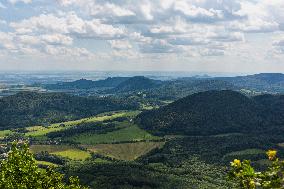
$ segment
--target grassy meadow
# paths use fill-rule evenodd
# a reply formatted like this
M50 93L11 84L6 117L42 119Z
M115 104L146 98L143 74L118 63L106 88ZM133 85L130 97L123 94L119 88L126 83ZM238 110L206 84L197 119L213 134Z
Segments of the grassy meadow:
M137 142L135 143L131 143L111 144L106 144L88 145L83 146L85 147L92 152L96 153L116 159L132 161L156 148L161 148L164 144L164 142Z
M128 117L135 116L140 112L138 111L122 111L120 112L110 112L97 115L97 116L85 118L77 120L64 122L52 124L51 125L47 127L41 126L35 126L27 127L28 132L24 134L27 136L32 137L41 137L51 132L60 131L77 125L84 122L87 123L94 122L98 122L103 121L110 120L121 117ZM0 135L1 137L1 133Z
M8 130L4 130L0 131L0 139L3 138L8 135L12 133L12 131Z
M78 160L82 161L91 157L91 153L93 153L120 160L132 161L156 148L161 148L164 144L164 142L152 142L161 139L160 137L154 136L141 129L131 121L141 112L139 111L116 111L114 112L108 112L100 114L96 116L70 121L52 124L48 126L32 126L26 128L27 132L25 134L26 137L30 137L36 139L35 143L30 146L30 151L33 153L39 153L46 150L48 153L70 159L71 160ZM67 130L82 123L91 123L102 122L104 121L108 121L114 125L115 129L103 133L89 132L77 133L73 136L60 138L67 144L49 145L37 144L37 141L46 141L51 140L47 135L47 133ZM37 161L38 165L53 166L59 166L56 164L45 161ZM0 138L13 133L9 130L0 131ZM96 158L93 162L104 163L110 160L102 158ZM77 147L72 145L68 145L68 142L80 144L83 147L87 149L85 150L80 149ZM128 119L114 120L117 118L126 118Z
M31 145L30 148L31 152L34 153L38 153L43 151L47 151L48 153L64 157L68 158L72 160L84 160L91 157L91 154L88 152L69 145Z
M43 165L47 166L58 167L58 165L57 164L45 161L38 161L37 159L36 163L39 165Z
M112 143L123 142L134 141L151 140L155 140L160 139L160 137L154 136L145 131L141 129L136 125L128 122L120 122L122 123L118 123L119 130L117 130L103 134L85 133L76 135L65 139L66 141L70 141L82 144L88 144L90 145L104 143Z

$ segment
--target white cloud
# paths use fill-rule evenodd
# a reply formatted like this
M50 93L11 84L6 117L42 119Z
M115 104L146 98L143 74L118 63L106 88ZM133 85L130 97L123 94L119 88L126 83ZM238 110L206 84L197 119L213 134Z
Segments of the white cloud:
M245 32L256 33L270 32L277 31L279 28L279 24L273 21L270 22L266 21L256 18L255 19L251 19L247 21L243 22L234 22L229 25L232 30L237 30Z
M7 7L0 2L0 9L6 9Z
M70 37L65 35L59 34L55 34L51 35L43 35L39 37L44 41L49 44L56 45L72 45L73 41L73 38Z
M15 4L21 2L27 4L32 3L32 0L8 0L10 3Z
M150 2L149 1L145 1L147 2L141 4L140 7L141 11L146 19L148 20L152 20L154 17L151 12L152 12L152 7Z
M125 31L121 28L117 28L111 25L103 24L97 19L85 20L77 16L74 12L70 12L60 16L56 16L52 14L44 14L26 19L20 22L14 22L9 25L15 29L17 33L32 33L36 32L45 33L51 33L72 34L78 37L89 37L109 39L110 38L120 38L125 35Z
M130 41L124 40L110 40L109 42L111 46L112 49L119 50L127 50L132 48L132 45L128 42Z
M75 48L65 47L51 46L49 45L45 47L44 50L47 54L54 56L61 56L78 57L82 57L91 55L91 54L87 49L83 48Z
M96 5L98 6L93 6L91 10L91 15L96 16L94 15L109 16L113 16L122 17L133 16L136 14L132 11L127 9L116 5L112 3L107 3L102 6ZM104 13L108 13L107 15Z
M91 54L87 50L82 48L70 47L72 45L73 39L67 36L61 34L39 35L25 35L27 34L22 35L11 33L0 32L0 49L4 50L8 53L13 54L25 54L32 55L32 53L36 54L40 54L45 55L43 54L58 55L64 55L69 52L71 56L75 56ZM62 53L59 53L61 49Z
M203 19L206 20L217 19L217 20L225 18L224 17L224 16L220 10L209 9L209 10L199 7L194 6L196 5L192 5L185 1L177 1L174 6L174 10L180 12L191 19L193 19L197 18L201 20Z
M148 43L141 43L139 46L141 52L144 53L176 53L183 52L183 48L181 47L176 46L169 44L166 40L162 39L155 39Z
M276 38L272 43L273 49L272 51L276 54L284 54L284 34L280 35L278 35L274 38Z
M4 20L1 20L0 18L0 25L6 25L8 23Z
M0 23L4 26L0 38L0 47L12 53L39 53L54 56L65 56L69 53L74 56L104 52L105 56L114 57L150 57L157 60L162 57L167 56L179 58L183 57L226 56L233 54L232 51L249 56L260 59L269 48L279 53L284 52L283 43L283 38L275 39L275 43L266 42L267 48L261 53L254 53L255 49L254 45L264 45L259 36L266 37L281 32L284 28L284 0L151 0L132 1L128 0L57 0L53 1L9 0L7 2L15 4L19 2L29 4L21 9L20 13L15 12L15 18L4 20L1 16ZM12 11L13 7L7 4L7 8L0 11ZM260 43L251 44L252 39L260 40ZM244 46L251 49L250 53L243 49ZM6 3L2 3L2 8L6 6Z
M14 34L10 33L1 32L0 30L0 48L9 49L7 50L12 50L16 48L14 43L13 42Z

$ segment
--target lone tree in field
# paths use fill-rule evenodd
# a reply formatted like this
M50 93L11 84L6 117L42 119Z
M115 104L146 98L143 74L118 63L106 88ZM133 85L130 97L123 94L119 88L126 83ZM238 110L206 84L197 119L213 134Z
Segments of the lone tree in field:
M19 143L13 142L9 153L7 159L1 161L0 166L0 188L11 189L88 189L80 185L78 179L70 176L68 184L63 182L64 175L59 173L55 171L51 168L44 170L39 169L33 156L29 151L27 143Z

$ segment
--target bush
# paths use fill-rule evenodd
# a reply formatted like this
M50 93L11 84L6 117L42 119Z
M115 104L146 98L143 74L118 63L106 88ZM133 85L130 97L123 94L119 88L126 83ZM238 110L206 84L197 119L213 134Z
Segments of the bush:
M248 189L262 188L266 189L271 188L284 188L284 161L280 160L276 157L277 151L273 150L269 150L267 153L268 158L271 163L271 165L265 170L261 172L257 172L251 165L251 164L249 160L239 161L241 160L236 159L232 162L231 163L231 170L229 173L229 179L233 180L237 182L241 188Z
M9 153L7 159L1 161L0 166L0 188L11 189L51 189L49 188L56 189L88 189L80 185L78 178L70 177L68 184L63 182L64 175L55 171L50 167L45 170L41 170L37 165L35 160L33 156L29 151L27 143L21 143L13 142Z

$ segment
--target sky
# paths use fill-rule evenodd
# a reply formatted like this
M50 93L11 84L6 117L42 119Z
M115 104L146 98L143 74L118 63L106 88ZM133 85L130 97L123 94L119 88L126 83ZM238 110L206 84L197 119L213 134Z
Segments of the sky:
M129 71L171 71L249 73L270 72L284 72L284 0L278 0L128 0L0 0L0 71L11 70L29 70L33 71L48 70Z

